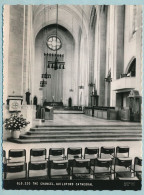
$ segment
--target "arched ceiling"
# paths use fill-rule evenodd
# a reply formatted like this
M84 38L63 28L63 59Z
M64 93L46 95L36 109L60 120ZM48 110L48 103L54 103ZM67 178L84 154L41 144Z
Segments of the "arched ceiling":
M76 38L80 29L87 37L88 33L88 27L91 13L92 7L92 5L58 5L58 24L66 28L72 34L74 38ZM33 5L33 17L34 31L35 37L40 30L46 26L51 24L55 24L56 22L56 5Z

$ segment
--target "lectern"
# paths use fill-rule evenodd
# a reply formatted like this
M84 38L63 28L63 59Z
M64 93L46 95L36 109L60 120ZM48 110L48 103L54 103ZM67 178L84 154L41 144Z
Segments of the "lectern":
M53 120L53 107L47 106L43 107L41 109L41 118L43 121L44 122L46 120Z
M53 120L53 107L47 106L45 108L45 120Z

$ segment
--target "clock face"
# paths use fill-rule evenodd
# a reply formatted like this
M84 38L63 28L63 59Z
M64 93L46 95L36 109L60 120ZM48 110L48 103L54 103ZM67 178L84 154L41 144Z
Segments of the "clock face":
M59 50L62 46L61 40L57 37L55 36L50 36L47 41L47 44L48 48L54 51Z

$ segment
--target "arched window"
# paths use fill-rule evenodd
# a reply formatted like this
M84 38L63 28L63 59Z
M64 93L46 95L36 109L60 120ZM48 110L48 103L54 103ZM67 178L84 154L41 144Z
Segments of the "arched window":
M136 75L136 58L134 58L130 64L127 72L127 76L135 77Z
M47 45L49 48L50 49L54 51L58 50L62 47L62 43L60 39L54 35L52 36L50 36L47 41Z

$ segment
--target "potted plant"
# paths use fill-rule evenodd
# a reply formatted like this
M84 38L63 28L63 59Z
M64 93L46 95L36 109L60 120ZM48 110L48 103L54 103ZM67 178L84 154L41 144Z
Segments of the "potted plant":
M19 113L15 113L11 114L10 118L5 119L4 124L5 124L5 128L6 130L10 130L11 132L12 138L16 139L19 138L20 134L20 130L28 125L30 122L26 121L26 119L24 119L22 114L20 115L17 114Z

